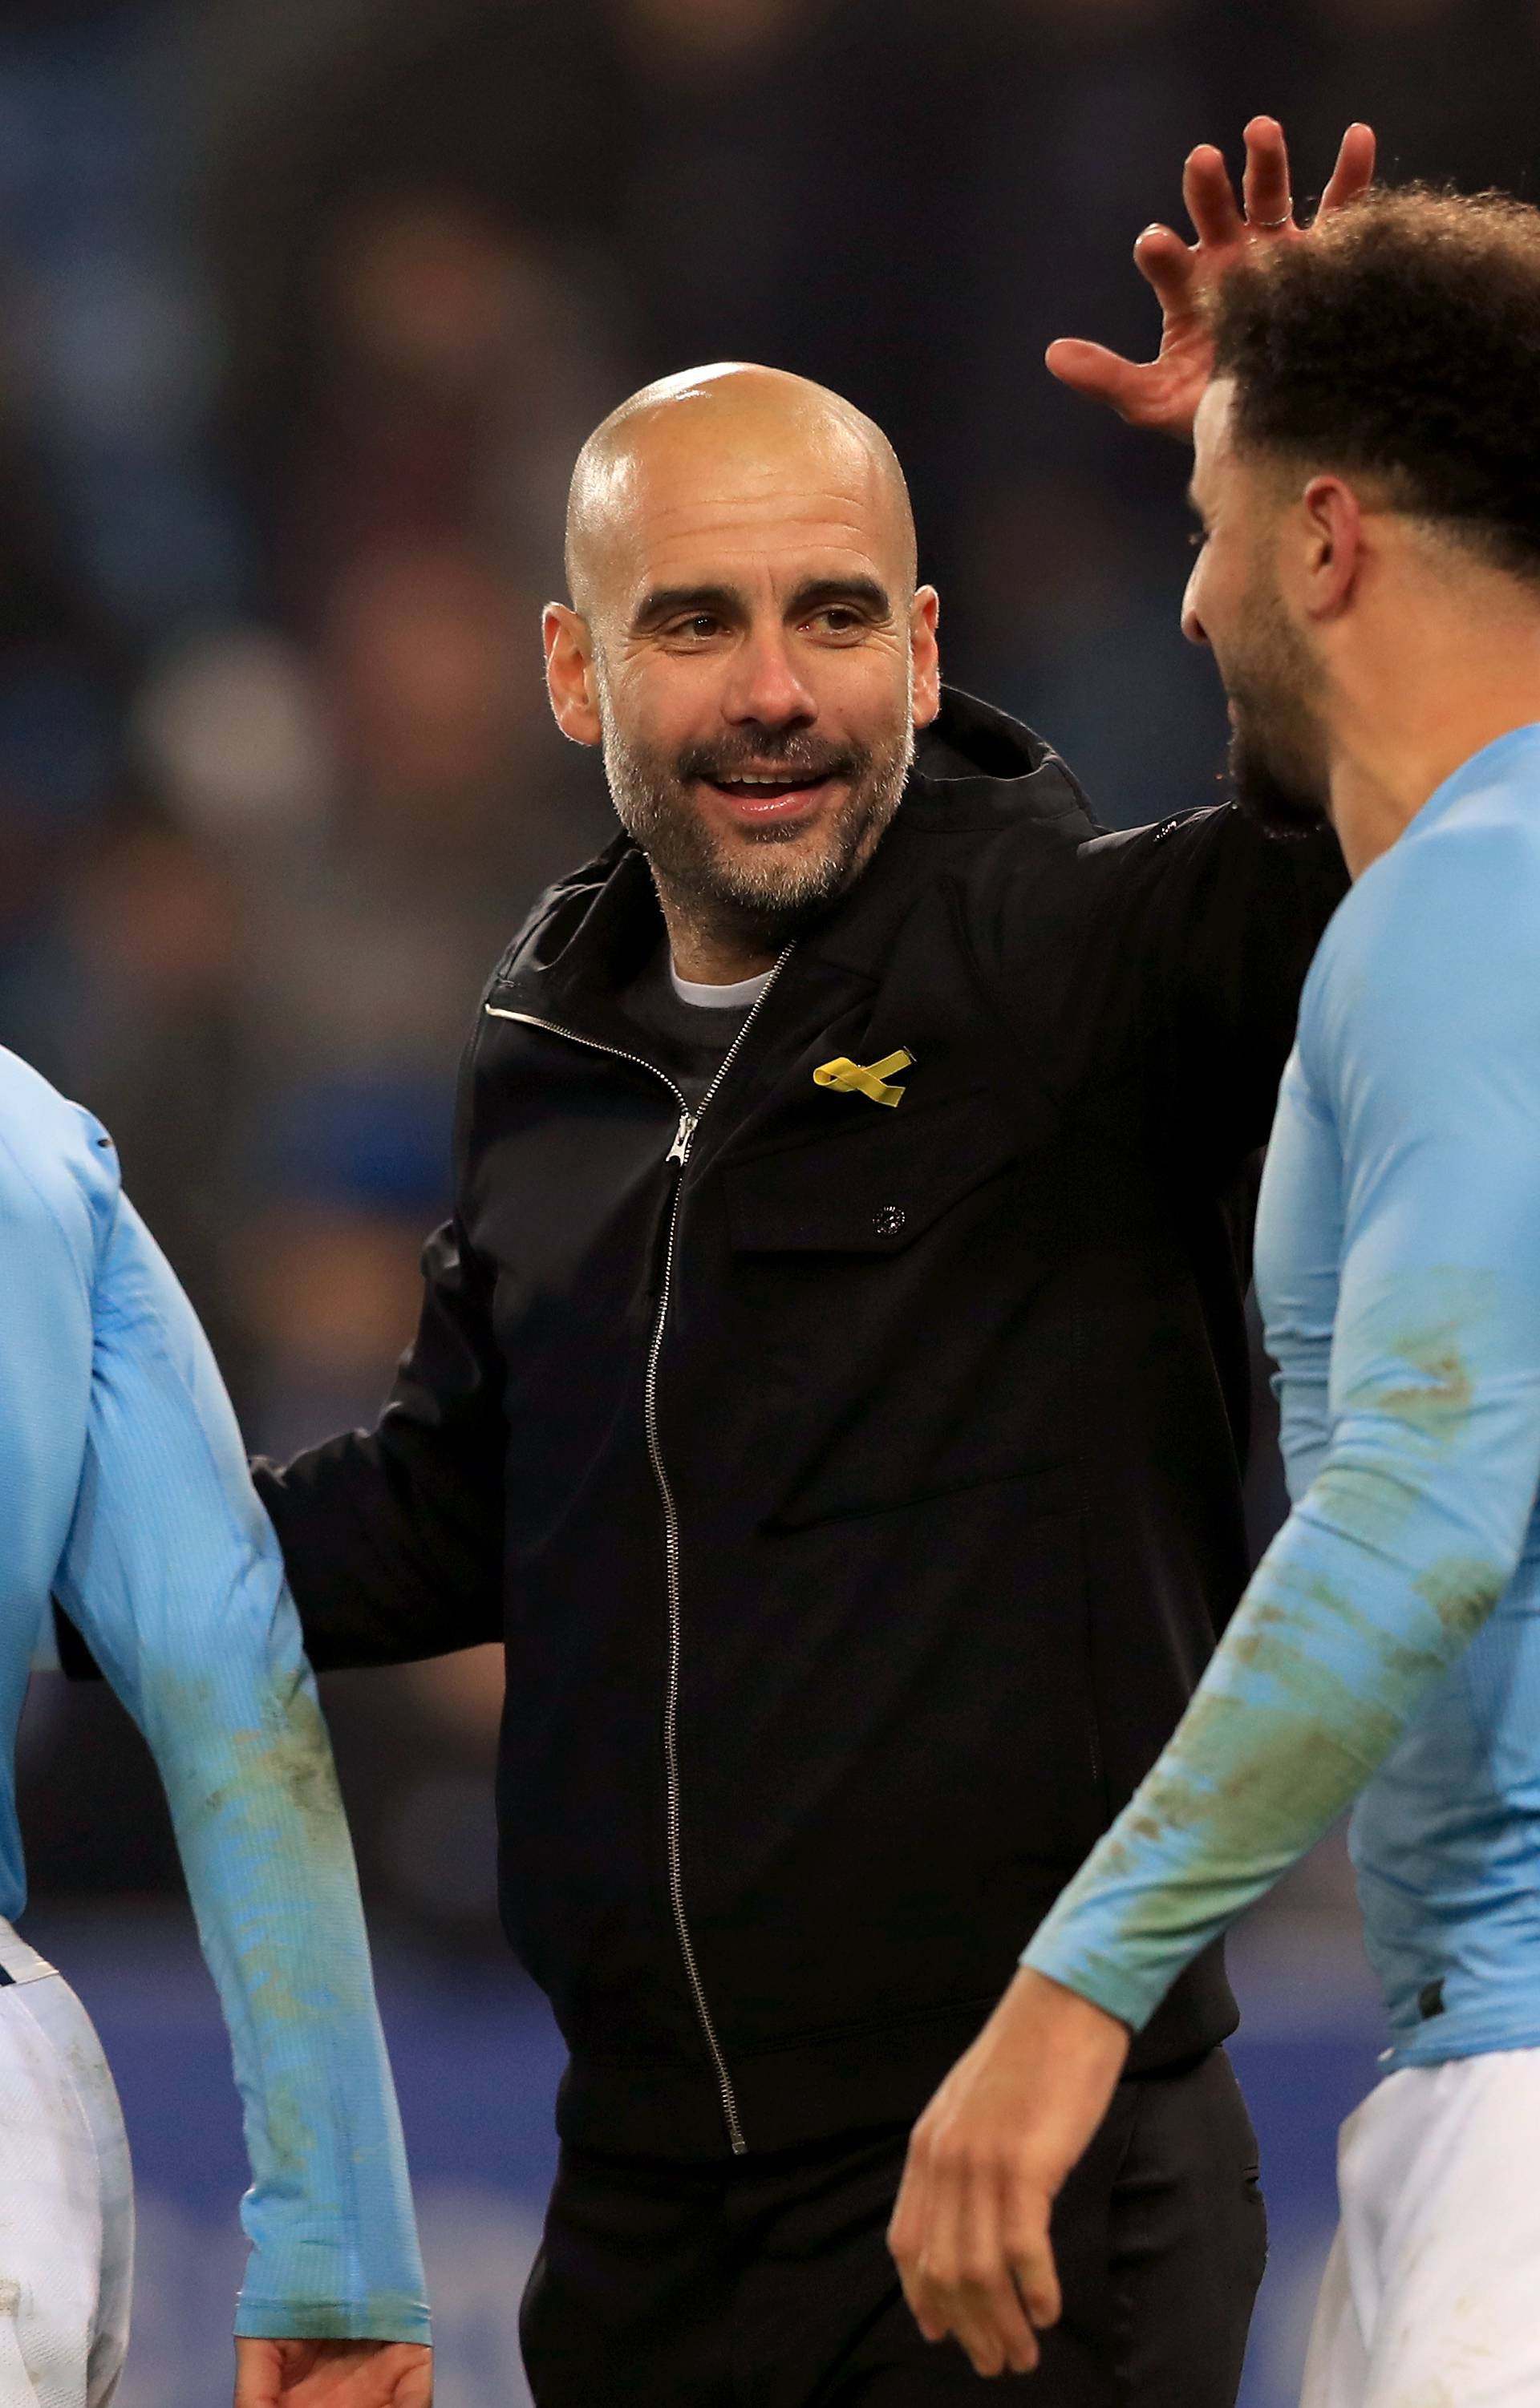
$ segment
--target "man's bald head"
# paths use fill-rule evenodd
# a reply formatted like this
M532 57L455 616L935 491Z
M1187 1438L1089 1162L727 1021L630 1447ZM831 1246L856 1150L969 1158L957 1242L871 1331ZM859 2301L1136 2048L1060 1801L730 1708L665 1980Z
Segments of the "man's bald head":
M907 484L892 446L876 423L842 397L799 376L755 365L726 363L676 374L646 386L619 406L585 441L573 470L567 518L566 566L573 606L593 623L623 604L628 575L646 529L666 531L692 516L719 523L726 538L737 515L762 531L780 503L793 522L821 499L885 561L901 603L913 596L917 575L915 532Z
M648 859L681 975L731 982L765 964L858 875L899 806L917 729L940 710L936 593L915 584L915 534L904 479L886 437L848 402L804 379L762 367L725 363L654 383L622 405L585 443L573 476L566 547L572 604L549 603L543 615L548 687L559 726L576 742L599 745L617 815Z

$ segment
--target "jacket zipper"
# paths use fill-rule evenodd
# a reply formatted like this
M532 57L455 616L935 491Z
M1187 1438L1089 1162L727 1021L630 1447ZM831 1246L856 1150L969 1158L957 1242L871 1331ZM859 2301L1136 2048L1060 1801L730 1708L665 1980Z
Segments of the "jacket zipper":
M520 1011L485 1004L486 1014L525 1024L646 1069L670 1088L682 1113L665 1162L677 1167L668 1218L662 1276L648 1357L644 1388L644 1426L649 1460L663 1512L669 1647L665 1716L666 1832L669 1893L676 1936L699 2028L712 2068L730 2146L737 2157L748 2153L732 2082L717 2035L697 1961L684 1899L678 1745L678 1707L683 1655L679 1526L676 1503L660 1446L657 1418L657 1374L670 1299L683 1175L699 1122L724 1082L793 948L784 947L694 1112L675 1082L644 1057Z

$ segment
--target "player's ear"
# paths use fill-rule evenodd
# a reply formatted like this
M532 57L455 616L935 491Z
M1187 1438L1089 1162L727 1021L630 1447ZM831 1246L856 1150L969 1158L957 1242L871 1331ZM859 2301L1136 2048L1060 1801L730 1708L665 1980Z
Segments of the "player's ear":
M598 710L592 638L585 619L569 605L552 602L544 606L542 627L548 693L558 727L571 740L589 747L600 744L602 732Z
M1303 553L1299 564L1303 588L1302 597L1307 615L1318 620L1337 616L1353 599L1363 564L1364 549L1363 511L1357 493L1345 480L1329 474L1312 478L1301 499Z
M928 585L917 589L910 608L910 637L914 675L913 724L917 728L926 727L936 718L940 708L940 671L937 632L940 601L936 589Z

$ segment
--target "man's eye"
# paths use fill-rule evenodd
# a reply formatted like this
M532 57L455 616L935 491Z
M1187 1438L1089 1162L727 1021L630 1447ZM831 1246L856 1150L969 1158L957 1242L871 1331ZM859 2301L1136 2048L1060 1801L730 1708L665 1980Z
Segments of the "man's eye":
M687 619L676 624L670 632L675 637L692 640L707 640L716 632L721 623L712 614L703 612L693 614Z
M857 632L863 624L858 613L849 606L829 606L814 614L811 624L832 635L840 635Z

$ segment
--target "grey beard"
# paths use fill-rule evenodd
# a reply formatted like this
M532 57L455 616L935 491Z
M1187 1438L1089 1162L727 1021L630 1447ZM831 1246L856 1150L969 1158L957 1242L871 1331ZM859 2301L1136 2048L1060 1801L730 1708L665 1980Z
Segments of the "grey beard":
M698 752L668 767L634 748L616 727L605 698L600 700L604 763L611 795L623 826L648 857L660 897L705 933L753 939L776 951L836 898L861 870L897 809L914 755L914 727L906 715L902 735L883 748L847 750L837 757L838 770L851 782L848 796L814 853L793 852L799 830L786 826L747 832L749 850L730 853L717 845L685 792L685 778L708 773ZM835 773L836 755L798 738L761 737L740 747L743 760L784 763L789 775ZM736 765L722 748L710 766L729 774Z

